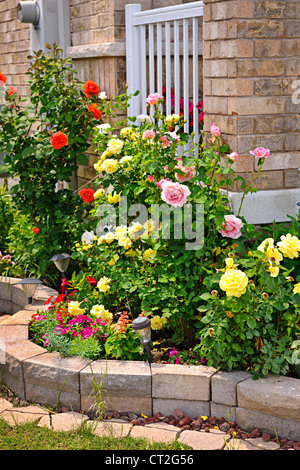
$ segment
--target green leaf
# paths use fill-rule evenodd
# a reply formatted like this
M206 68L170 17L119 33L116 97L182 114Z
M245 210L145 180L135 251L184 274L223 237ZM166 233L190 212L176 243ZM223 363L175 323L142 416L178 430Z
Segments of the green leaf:
M83 154L79 154L78 156L77 154L77 163L81 165L87 165L89 161L87 155Z

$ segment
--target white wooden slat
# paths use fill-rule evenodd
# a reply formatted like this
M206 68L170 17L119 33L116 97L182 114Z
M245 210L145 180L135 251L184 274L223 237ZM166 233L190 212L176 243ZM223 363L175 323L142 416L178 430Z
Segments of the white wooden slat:
M146 52L146 26L142 24L139 28L140 50L140 62L141 75L140 92L141 100L142 114L146 114L146 108L147 88L147 79L146 66L147 60L146 62L147 57Z
M161 23L158 23L156 29L157 27L157 89L156 91L160 94L162 94L162 85L163 87L162 80L162 27Z
M170 22L166 22L165 25L165 50L166 78L166 84L165 82L166 90L166 113L167 115L171 114L171 52L170 45L171 47L170 28Z
M199 99L198 91L199 85L198 81L199 81L198 75L199 71L198 62L198 18L193 18L193 125L194 139L197 144L199 137L199 111L197 107Z
M151 94L155 92L155 72L154 53L155 53L154 48L154 39L153 24L149 24L148 30L149 32L149 41L148 39L149 47L149 93Z
M196 1L194 2L161 8L150 10L149 11L136 13L134 19L134 25L156 23L181 19L203 16L203 1Z
M189 131L189 59L188 42L189 44L188 37L188 28L189 24L187 19L183 19L183 69L184 73L183 78L183 89L184 111L184 118L186 121L184 125L184 131L188 133Z
M135 91L139 89L141 83L138 64L140 55L138 33L138 29L133 26L133 20L134 16L137 12L141 11L141 5L131 4L133 5L127 5L125 13L126 19L126 73L128 88L127 90L128 94L134 93ZM137 116L140 112L140 101L139 96L130 99L129 101L128 116Z
M180 111L179 108L180 86L180 38L179 31L180 23L177 19L177 21L174 21L174 83L175 105L175 114L179 115Z

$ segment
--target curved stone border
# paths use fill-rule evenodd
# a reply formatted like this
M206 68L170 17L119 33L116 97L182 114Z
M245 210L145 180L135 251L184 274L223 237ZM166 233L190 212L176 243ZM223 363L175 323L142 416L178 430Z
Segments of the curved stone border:
M300 440L300 380L287 377L278 377L270 376L254 381L249 373L243 372L222 372L210 367L203 366L166 364L149 364L141 361L89 360L77 357L63 358L57 353L49 353L43 348L28 340L28 324L33 313L42 307L44 302L50 296L58 293L44 286L40 286L35 297L32 305L26 305L27 299L21 287L15 283L19 280L9 279L0 281L0 312L5 309L10 315L0 319L0 345L4 351L5 360L0 361L0 371L7 386L20 398L42 404L66 406L74 410L88 411L95 402L95 394L101 391L96 400L106 401L108 409L116 409L121 412L130 411L140 414L150 415L160 412L165 415L172 414L175 408L180 408L184 414L194 418L200 415L223 417L237 422L238 426L249 431L256 427L265 432L293 440Z

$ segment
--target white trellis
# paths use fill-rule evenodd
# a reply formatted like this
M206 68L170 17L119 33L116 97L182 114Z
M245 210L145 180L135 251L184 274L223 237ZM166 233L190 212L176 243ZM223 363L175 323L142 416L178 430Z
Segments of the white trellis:
M129 116L135 116L146 113L146 99L148 94L156 92L161 94L164 86L166 101L166 113L170 114L172 108L176 114L180 114L180 104L182 103L184 117L186 121L184 131L189 133L189 113L192 112L195 143L199 138L199 111L197 107L199 96L199 57L202 53L202 40L198 30L202 27L203 1L196 1L190 3L145 11L141 11L141 5L137 4L126 5L126 58L128 93L133 93L139 89L139 95L131 99L129 111ZM189 103L193 103L192 111L189 108ZM173 88L174 93L170 95Z

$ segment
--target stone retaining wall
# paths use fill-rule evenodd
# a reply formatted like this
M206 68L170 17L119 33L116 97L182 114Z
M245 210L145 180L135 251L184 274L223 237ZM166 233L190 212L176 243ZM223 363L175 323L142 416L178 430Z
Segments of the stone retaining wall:
M88 411L95 401L95 391L101 389L101 400L107 401L108 408L151 415L159 411L166 415L173 414L175 408L180 408L184 414L194 418L200 415L223 417L237 422L245 431L258 427L261 431L294 440L300 440L300 380L292 378L268 376L255 382L247 372L222 372L210 367L168 364L150 364L140 361L88 360L77 357L63 358L57 353L49 353L43 348L28 340L28 324L32 315L54 291L44 286L39 287L37 294L32 305L26 305L26 298L15 278L0 282L0 312L5 308L10 315L0 318L0 346L5 353L5 360L0 361L0 371L7 386L21 398L43 404L64 406L77 410Z

